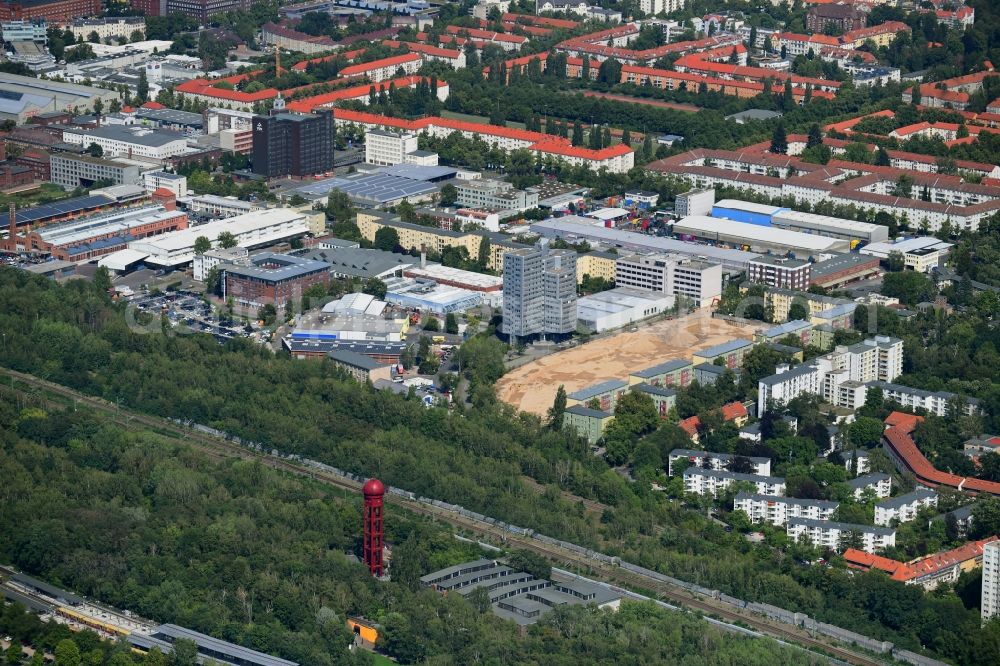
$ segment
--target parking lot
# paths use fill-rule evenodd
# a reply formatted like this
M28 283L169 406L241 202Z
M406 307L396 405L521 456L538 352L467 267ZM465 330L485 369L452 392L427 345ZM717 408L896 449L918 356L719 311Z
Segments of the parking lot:
M185 329L191 332L200 332L212 335L221 342L238 337L259 339L259 332L251 326L232 320L217 317L211 305L207 304L196 293L179 291L156 295L146 294L139 294L128 299L128 303L142 312L165 315L175 329L179 332Z

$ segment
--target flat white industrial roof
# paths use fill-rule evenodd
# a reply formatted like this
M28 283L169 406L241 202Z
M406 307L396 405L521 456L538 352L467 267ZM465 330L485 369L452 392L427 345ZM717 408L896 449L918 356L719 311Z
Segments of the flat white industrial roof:
M744 241L749 245L761 243L778 247L799 248L812 251L835 251L846 244L843 240L730 220L697 215L683 218L674 225L675 233L682 234L689 231L703 237L723 236Z
M883 228L883 225L872 224L858 221L806 212L786 210L774 215L775 220L785 219L813 224L817 226L828 227L834 230L848 230L867 233Z
M237 235L302 218L304 214L291 209L277 208L253 212L207 223L182 230L144 239L141 241L142 245L152 246L164 252L176 251L193 246L198 237L204 236L213 241L224 231Z
M929 236L902 239L898 239L894 242L890 241L870 244L862 249L860 253L881 257L887 257L889 253L895 251L903 253L926 249L945 250L952 248L953 244L941 241L935 237Z
M446 280L484 288L494 288L502 285L504 280L500 277L483 274L438 264L430 264L422 268L416 265L404 270L407 274L418 277L425 277L432 280Z
M138 251L127 248L102 257L98 262L98 266L105 267L111 270L120 271L124 271L131 265L149 256L148 253Z
M710 261L716 261L724 265L746 269L750 261L761 255L734 249L720 248L709 245L683 241L618 229L607 228L589 221L582 224L576 216L567 216L560 218L552 218L531 224L531 231L549 237L573 236L601 242L609 245L618 246L632 250L641 250L647 252L676 252L688 256L703 257Z
M768 215L773 215L779 212L787 209L782 207L733 199L723 199L716 202L713 207L727 208L736 210L740 210Z
M617 207L610 207L596 210L586 214L587 217L603 220L615 219L628 216L630 212L626 209Z
M662 293L623 287L619 287L579 298L577 302L578 317L582 319L595 319L599 316L616 313L635 308L646 308L658 303L662 308L670 307L673 303L674 297Z

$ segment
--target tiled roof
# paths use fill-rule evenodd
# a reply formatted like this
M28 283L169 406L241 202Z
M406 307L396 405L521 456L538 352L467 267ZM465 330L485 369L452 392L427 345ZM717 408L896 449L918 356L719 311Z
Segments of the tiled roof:
M924 558L905 563L888 558L870 554L852 548L845 551L843 555L849 566L867 570L875 568L890 574L893 580L904 582L931 576L967 561L982 557L984 545L1000 539L995 535L982 540L970 542L951 550L931 555Z

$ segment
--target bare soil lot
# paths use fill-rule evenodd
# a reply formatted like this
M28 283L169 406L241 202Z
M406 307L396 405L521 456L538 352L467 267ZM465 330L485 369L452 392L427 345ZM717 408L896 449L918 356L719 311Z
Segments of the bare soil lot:
M624 332L546 356L509 372L497 382L497 393L500 399L523 411L544 415L552 404L559 385L563 384L568 393L610 379L627 379L629 373L677 358L690 359L693 353L735 338L752 339L754 332L764 327L740 324L712 318L710 308L703 308L676 319L661 321L642 327L636 332Z

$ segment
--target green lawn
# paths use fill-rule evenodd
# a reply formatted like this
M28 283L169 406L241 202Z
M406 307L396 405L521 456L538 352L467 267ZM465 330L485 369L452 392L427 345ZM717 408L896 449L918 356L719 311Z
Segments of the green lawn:
M375 666L396 666L396 662L380 654L373 652L374 662Z
M441 117L461 120L478 124L489 124L489 118L484 116L460 113L446 110L440 112ZM508 121L505 126L518 129L523 129L526 127L523 123Z
M15 203L19 209L33 206L39 203L47 203L68 197L70 193L67 192L61 187L52 183L43 183L38 188L21 193L10 194L0 193L0 208L6 210L11 202Z

